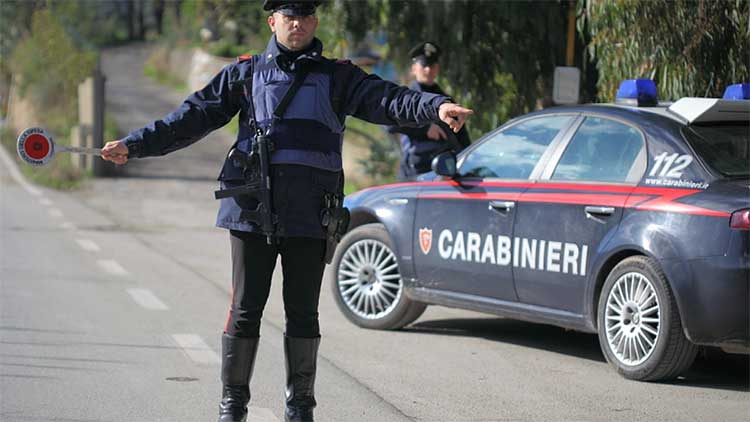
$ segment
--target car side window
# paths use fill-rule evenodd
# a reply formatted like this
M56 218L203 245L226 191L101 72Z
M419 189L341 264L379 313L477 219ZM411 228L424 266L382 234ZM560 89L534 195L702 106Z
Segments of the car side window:
M608 119L596 117L586 117L564 151L551 177L554 180L588 181L607 182L631 182L636 181L642 174L635 174L641 158L645 152L643 138L638 130L625 124Z
M495 134L470 151L463 161L458 174L462 177L472 177L518 179L527 179L549 145L558 133L570 123L574 116L561 116L557 115L531 119L512 126Z

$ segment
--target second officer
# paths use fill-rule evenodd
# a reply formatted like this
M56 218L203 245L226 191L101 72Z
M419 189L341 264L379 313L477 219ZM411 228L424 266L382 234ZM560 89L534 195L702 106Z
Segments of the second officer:
M431 122L431 123L414 127L390 126L388 132L400 134L401 158L399 169L399 179L403 181L414 180L421 174L431 171L432 158L445 151L459 152L470 144L470 139L466 127L462 127L455 135L444 122ZM434 42L423 42L412 48L409 53L412 60L411 72L415 79L408 87L415 91L442 95L447 95L436 82L437 78L440 72L440 60L441 50Z

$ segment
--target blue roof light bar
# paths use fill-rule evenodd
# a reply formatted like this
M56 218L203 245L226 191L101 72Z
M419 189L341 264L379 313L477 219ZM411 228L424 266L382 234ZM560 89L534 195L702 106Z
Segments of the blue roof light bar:
M722 98L728 100L750 100L750 83L741 83L728 86L725 91Z
M631 79L622 82L617 92L615 102L618 104L622 104L634 106L657 106L658 104L656 85L653 80L647 79Z

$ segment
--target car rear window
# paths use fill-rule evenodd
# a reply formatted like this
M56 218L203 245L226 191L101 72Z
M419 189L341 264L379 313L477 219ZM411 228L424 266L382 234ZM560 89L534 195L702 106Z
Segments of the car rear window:
M562 156L551 178L555 180L618 182L636 182L640 179L642 171L638 172L634 171L644 146L644 141L639 131L625 124L603 118L593 117L587 117L574 135Z
M692 147L697 152L707 165L725 177L750 177L750 126L744 122L740 124L718 124L694 126L687 127L682 131Z

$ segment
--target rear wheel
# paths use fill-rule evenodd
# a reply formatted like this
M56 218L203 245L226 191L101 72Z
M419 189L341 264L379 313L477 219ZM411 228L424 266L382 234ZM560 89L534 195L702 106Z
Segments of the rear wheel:
M653 259L643 256L633 256L622 261L611 271L603 286L599 301L597 318L600 344L606 358L620 374L629 379L648 381L665 380L675 378L690 367L698 350L697 346L689 342L684 335L677 306L664 274L658 265Z
M360 327L378 329L398 329L413 322L424 312L426 305L409 299L405 294L396 256L389 235L382 224L368 224L356 228L346 235L337 249L333 261L332 280L331 284L338 307L349 320Z

